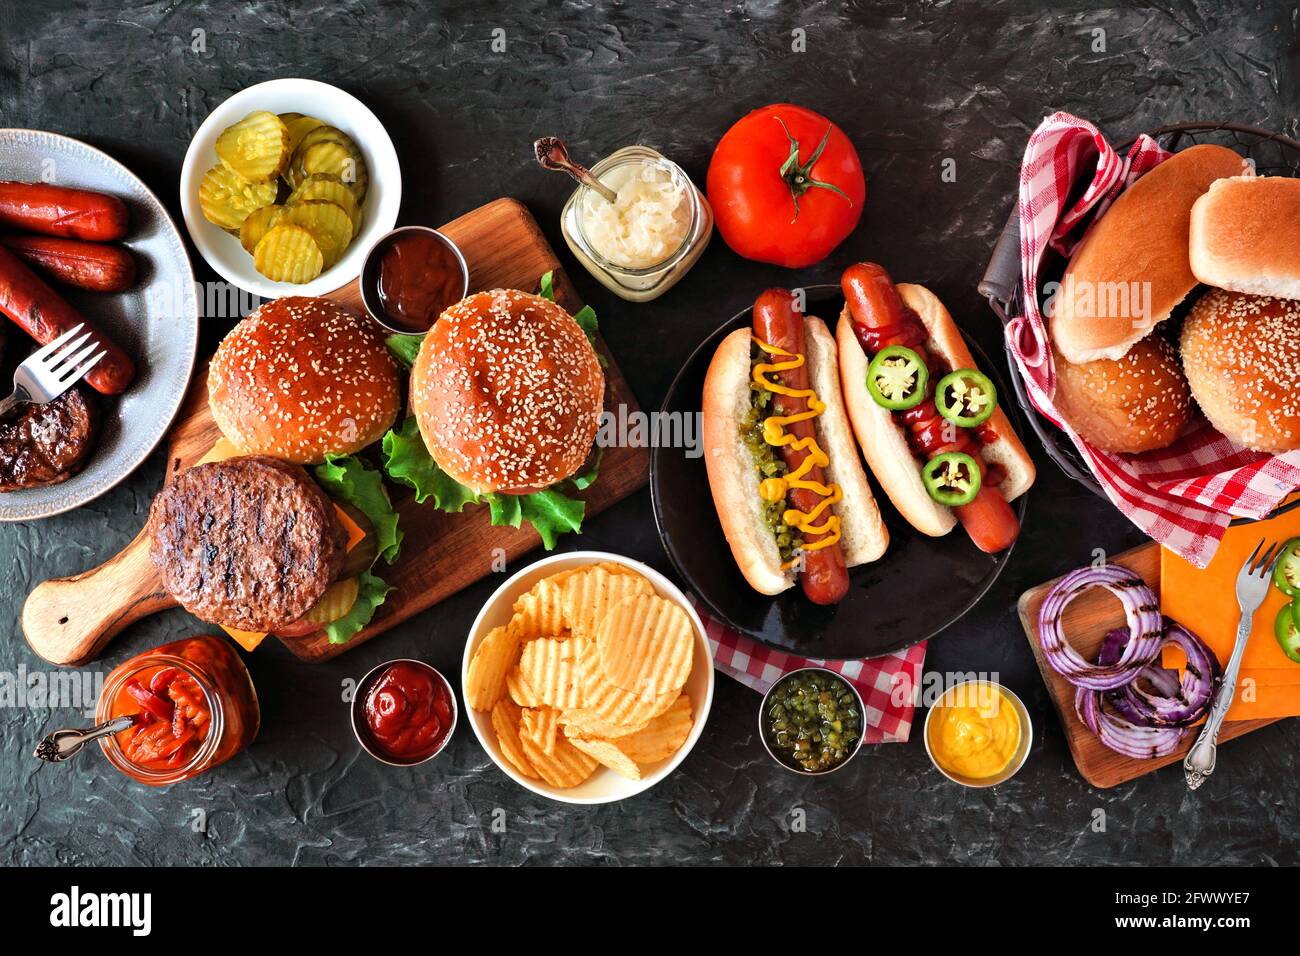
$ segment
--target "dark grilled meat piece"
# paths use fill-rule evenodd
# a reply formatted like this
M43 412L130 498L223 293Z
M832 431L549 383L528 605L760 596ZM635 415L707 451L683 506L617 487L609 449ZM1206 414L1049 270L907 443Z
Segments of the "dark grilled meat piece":
M81 470L88 458L96 436L98 417L94 407L80 386L71 389L55 400L44 405L27 405L19 412L0 423L0 492L51 485L65 481Z
M346 537L329 498L301 468L268 457L250 456L196 466L176 476L156 497L150 512L151 558L163 575L165 587L189 612L206 621L255 632L271 631L295 621L317 603L342 570Z

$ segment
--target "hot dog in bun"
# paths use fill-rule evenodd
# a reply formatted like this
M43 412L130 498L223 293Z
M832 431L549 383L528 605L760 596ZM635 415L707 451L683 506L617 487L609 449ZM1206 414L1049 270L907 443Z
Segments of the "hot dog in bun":
M773 288L761 294L754 305L752 326L732 332L719 346L706 375L703 402L703 437L709 482L722 527L742 573L754 589L769 596L787 590L798 581L809 600L822 605L841 601L848 589L847 568L878 559L888 547L888 536L856 451L840 391L835 341L821 319L802 315L791 292Z
M980 549L992 554L1010 547L1019 533L1019 522L1009 503L1033 485L1035 467L997 402L996 390L986 376L979 372L961 334L945 308L934 295L920 285L894 285L886 271L872 262L850 266L841 279L846 302L837 330L843 395L859 444L878 481L903 516L921 532L934 537L948 533L959 520Z

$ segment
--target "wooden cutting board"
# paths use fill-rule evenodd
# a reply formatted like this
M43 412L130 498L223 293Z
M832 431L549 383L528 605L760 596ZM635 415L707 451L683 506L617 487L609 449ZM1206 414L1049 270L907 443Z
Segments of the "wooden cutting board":
M1065 732L1068 745L1081 775L1096 788L1109 788L1136 778L1173 763L1180 763L1196 739L1196 733L1189 734L1178 751L1163 758L1144 760L1127 757L1106 748L1077 716L1074 709L1075 687L1054 671L1046 661L1038 636L1037 622L1040 607L1058 578L1033 588L1023 594L1018 603L1019 614L1033 653ZM1063 621L1064 631L1073 647L1086 659L1094 660L1107 631L1126 625L1124 611L1117 599L1104 589L1094 588L1082 593L1067 606ZM1160 546L1150 542L1120 555L1112 561L1139 574L1158 595L1160 591ZM1221 743L1265 726L1273 720L1230 721L1224 725L1219 738Z
M380 562L375 572L394 587L368 627L344 644L332 646L323 635L280 639L297 656L307 662L325 661L353 648L430 607L537 547L541 540L526 524L520 529L491 526L486 506L470 506L454 516L415 502L409 488L388 485L405 535L401 556L392 567ZM32 592L23 610L22 624L29 643L40 656L55 664L72 665L92 661L115 634L146 615L175 605L148 558L149 540L144 530L119 554L99 567L78 576L46 582ZM554 270L556 300L572 313L582 306L552 249L526 207L512 199L499 199L464 215L439 229L458 244L470 268L470 291L502 287L534 290L542 273ZM201 365L168 436L167 478L201 460L221 435L207 405L205 363ZM583 493L589 518L648 484L649 449L619 446L605 449L598 481ZM603 341L596 346L607 359L607 408L640 409ZM357 281L325 296L364 314Z

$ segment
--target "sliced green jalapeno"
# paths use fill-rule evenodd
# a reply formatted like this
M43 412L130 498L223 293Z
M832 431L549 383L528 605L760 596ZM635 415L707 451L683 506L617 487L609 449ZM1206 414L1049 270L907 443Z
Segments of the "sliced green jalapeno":
M924 361L917 352L904 346L895 345L881 350L869 364L866 383L869 394L877 404L892 411L906 410L917 406L926 398L929 378L928 370Z
M982 424L990 418L997 404L996 388L988 377L974 369L959 369L943 377L935 389L935 400L938 411L945 419L963 428L972 428Z
M976 498L982 485L981 469L974 457L962 452L948 452L939 455L929 461L921 470L924 486L933 500L948 507L955 507L968 504Z

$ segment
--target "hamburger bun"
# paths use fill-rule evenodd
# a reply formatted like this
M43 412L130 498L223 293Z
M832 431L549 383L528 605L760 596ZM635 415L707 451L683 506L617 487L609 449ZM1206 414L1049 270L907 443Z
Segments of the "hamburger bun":
M1256 177L1244 176L1218 180L1194 203L1190 225L1190 265L1195 276L1201 283L1236 292L1300 299L1300 179L1284 177Z
M760 476L742 434L742 422L753 406L751 351L752 329L745 327L728 334L716 351L706 374L702 407L704 455L711 493L726 538L745 580L760 594L774 595L791 588L798 578L794 570L785 568L775 539L764 518L765 504L759 493ZM809 385L826 407L814 420L815 436L830 461L823 469L827 483L840 485L843 497L832 509L841 521L840 545L848 568L879 559L887 549L889 538L857 452L841 395L835 341L822 319L804 317Z
M327 454L348 455L376 442L392 426L400 406L399 369L374 325L326 299L292 296L267 302L237 324L219 345L208 370L208 395L213 417L224 436L243 453L265 455L298 464L320 464Z
M1082 364L1070 364L1058 353L1054 356L1057 379L1054 404L1067 423L1092 447L1110 453L1137 453L1167 447L1175 442L1192 417L1192 408L1188 385L1174 347L1155 333L1137 343L1121 359L1101 359Z
M1122 357L1132 345L1146 337L1198 285L1189 261L1189 225L1193 205L1215 180L1240 174L1244 165L1240 155L1222 146L1204 144L1186 148L1148 172L1123 192L1088 232L1068 266L1053 305L1049 334L1065 360L1077 364Z
M541 297L515 290L494 290L469 296L444 311L425 338L412 370L410 403L424 441L432 457L449 476L478 493L528 494L574 475L591 454L603 408L605 381L598 358L583 330L562 307Z
M1212 424L1234 442L1255 450L1276 453L1300 448L1300 301L1250 295L1215 289L1204 294L1194 305L1184 325L1181 341L1182 362L1193 395Z

